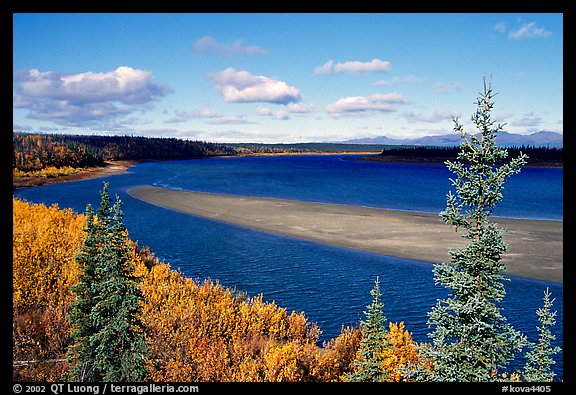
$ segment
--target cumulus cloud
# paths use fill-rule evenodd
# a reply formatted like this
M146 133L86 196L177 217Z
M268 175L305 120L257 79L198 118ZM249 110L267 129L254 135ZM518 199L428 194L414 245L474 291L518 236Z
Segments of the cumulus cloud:
M57 121L69 125L76 125L125 115L141 109L143 105L148 104L172 91L169 87L155 83L152 72L132 68L127 66L122 66L113 71L102 73L87 72L76 74L68 74L50 71L44 72L34 69L16 72L14 76L13 104L15 108L29 108L29 118Z
M261 116L272 116L273 114L272 110L266 107L258 107L256 111L257 114Z
M376 58L369 62L353 61L349 61L342 63L336 63L332 60L327 61L324 65L316 67L313 74L320 75L325 75L341 73L363 74L366 73L379 73L388 72L391 68L391 63L388 61L384 61Z
M395 92L384 94L377 93L367 96L356 96L341 98L334 103L326 107L326 112L333 114L346 114L378 112L392 112L397 111L395 104L407 104L408 102L403 96Z
M219 42L211 36L207 35L197 40L193 45L193 49L198 52L215 54L221 57L228 57L239 54L250 55L265 55L268 51L260 47L252 45L248 46L244 45L244 40L236 40L231 44L224 44Z
M280 104L286 104L300 101L301 95L297 88L290 86L284 82L269 78L265 76L257 76L245 71L238 71L232 68L228 68L222 71L214 73L209 76L215 86L216 91L222 94L226 102L238 102L242 103L253 102L266 102Z
M263 116L270 117L275 120L286 120L290 119L289 112L292 112L290 111L284 111L282 110L274 112L270 109L266 107L258 107L256 111L256 112L259 116Z

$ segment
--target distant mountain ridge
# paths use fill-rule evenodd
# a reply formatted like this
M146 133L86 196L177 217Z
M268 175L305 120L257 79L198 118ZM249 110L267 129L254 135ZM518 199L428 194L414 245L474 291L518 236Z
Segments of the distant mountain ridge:
M395 145L437 146L450 146L459 145L461 141L460 137L456 132L451 134L432 136L426 136L418 138L397 139L384 136L369 138L352 139L343 141L339 143L356 144L372 144ZM563 135L559 133L546 131L540 131L525 135L500 131L496 139L497 145L507 147L518 146L555 147L559 148L563 147Z

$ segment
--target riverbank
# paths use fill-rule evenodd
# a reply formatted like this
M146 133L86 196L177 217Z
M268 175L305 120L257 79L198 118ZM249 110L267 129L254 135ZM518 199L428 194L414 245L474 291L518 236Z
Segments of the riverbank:
M455 157L427 157L392 155L385 155L378 154L374 155L370 155L364 156L360 159L367 161L386 163L399 163L422 164L443 164L448 160L453 162L457 161ZM559 160L533 159L529 159L529 160L525 167L540 167L559 168L563 168L563 161Z
M449 226L444 224L437 215L433 214L379 209L355 206L311 203L306 202L191 192L148 186L142 186L129 190L131 195L150 204L222 222L280 235L342 247L428 262L444 262L449 260L448 250L464 246L467 242ZM523 220L504 218L493 218L494 223L509 230L506 240L509 246L508 252L503 256L503 261L507 266L506 274L521 277L559 283L563 282L563 221Z
M129 160L125 160L121 161L107 161L105 166L101 167L95 167L79 169L77 173L55 177L13 177L13 189L25 188L64 182L76 181L91 178L101 177L124 173L131 166L140 162L141 161Z

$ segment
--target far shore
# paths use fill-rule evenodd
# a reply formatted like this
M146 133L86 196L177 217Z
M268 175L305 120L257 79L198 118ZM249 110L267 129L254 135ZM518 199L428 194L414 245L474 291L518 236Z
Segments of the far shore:
M128 191L132 196L151 204L181 212L265 232L346 248L432 263L449 262L449 249L463 247L467 242L453 228L443 223L437 214L378 209L358 206L313 203L297 201L259 198L242 196L202 193L147 186L139 186ZM510 247L501 260L507 265L506 275L558 283L563 283L563 221L527 220L504 218L491 218L500 227L507 229L506 241Z

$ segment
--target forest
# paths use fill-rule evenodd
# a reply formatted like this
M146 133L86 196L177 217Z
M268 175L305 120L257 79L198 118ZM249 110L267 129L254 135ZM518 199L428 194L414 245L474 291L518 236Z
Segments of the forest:
M63 134L35 134L13 133L13 172L15 176L26 176L47 169L80 168L104 166L107 161L136 160L188 159L215 156L235 155L236 151L232 148L222 144L197 141L182 140L174 138L152 138L136 136L67 135Z

